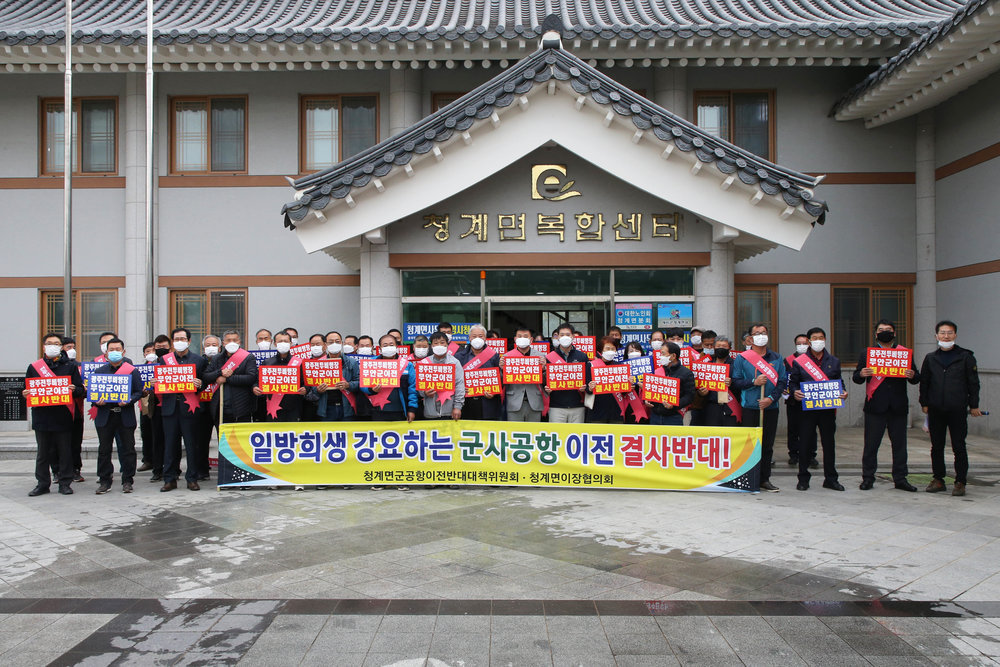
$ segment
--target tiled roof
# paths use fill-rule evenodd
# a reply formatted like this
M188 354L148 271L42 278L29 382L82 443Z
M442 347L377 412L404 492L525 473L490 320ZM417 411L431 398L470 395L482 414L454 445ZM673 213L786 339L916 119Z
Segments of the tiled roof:
M737 36L745 38L778 36L861 37L872 35L906 37L922 34L964 5L958 0L717 0L519 0L458 2L439 0L156 0L155 25L158 43L259 42L389 41L510 39L538 37L544 15L555 12L567 28L562 36L589 39ZM74 0L74 38L80 43L131 43L144 40L146 0ZM66 0L6 0L0 9L0 44L54 44L62 41Z
M293 185L300 192L296 200L283 206L285 225L293 229L312 210L322 211L334 199L345 199L354 191L408 163L416 156L428 153L438 144L492 116L495 109L509 106L534 87L553 79L569 82L574 91L630 120L637 129L651 134L661 141L684 153L693 153L701 163L714 165L721 173L734 176L745 184L756 186L764 195L780 196L789 207L800 206L818 222L823 223L827 206L825 202L814 199L811 188L816 185L816 178L774 164L712 135L630 90L558 46L547 46L520 61L496 77L402 132L361 153L330 168L299 179Z

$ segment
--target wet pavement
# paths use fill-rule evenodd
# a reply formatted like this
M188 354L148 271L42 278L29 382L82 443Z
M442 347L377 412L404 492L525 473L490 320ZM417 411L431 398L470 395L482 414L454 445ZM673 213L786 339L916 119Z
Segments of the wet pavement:
M777 494L727 494L510 488L263 490L160 493L147 472L136 477L136 493L95 496L92 475L70 496L27 497L34 465L25 459L0 461L0 660L5 664L291 664L382 665L957 664L993 664L1000 655L1000 468L982 444L974 453L968 496L900 492L881 479L873 491L860 492L851 465L841 465L845 494L818 488L796 493L792 473L780 459L773 480L784 490ZM911 456L918 477L922 448Z

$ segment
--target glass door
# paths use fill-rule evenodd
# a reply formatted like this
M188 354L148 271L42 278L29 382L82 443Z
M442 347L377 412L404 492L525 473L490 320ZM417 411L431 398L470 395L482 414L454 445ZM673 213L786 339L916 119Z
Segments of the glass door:
M501 336L512 340L515 330L519 327L526 326L546 340L550 339L552 331L561 323L568 322L585 335L603 336L610 325L610 299L582 300L571 300L564 297L536 297L529 301L512 297L488 297L488 327L499 331Z

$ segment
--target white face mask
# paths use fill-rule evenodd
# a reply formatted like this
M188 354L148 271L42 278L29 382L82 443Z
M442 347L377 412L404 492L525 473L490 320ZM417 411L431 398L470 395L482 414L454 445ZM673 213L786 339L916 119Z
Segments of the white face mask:
M690 343L693 345L697 345L701 344L703 338L699 335L691 335L690 338Z
M479 338L474 338L470 340L471 346L476 350L481 350L486 344L485 339Z
M564 335L559 337L559 345L562 347L567 348L571 346L573 339L571 336Z
M358 354L361 355L366 356L370 356L372 353L372 348L370 347L361 347L359 348L358 349ZM344 347L348 347L350 346L346 346Z
M100 344L101 353L106 355L108 347L108 346L107 342Z
M385 346L381 348L381 353L383 357L390 358L396 356L397 349L395 346L389 345L390 346Z
M240 349L240 343L233 341L235 342L230 342L225 344L225 349L227 353L231 355Z
M798 355L804 354L808 351L809 347L809 345L805 344L799 344L797 345L796 346L796 351Z
M602 358L606 361L610 361L614 359L616 355L616 351L610 350L606 350L602 352Z
M665 366L670 366L673 362L675 356L668 354L664 354L666 355L661 354L660 357L661 365L667 367Z
M640 352L634 351L632 351L628 353L628 358L630 359L634 359L642 357L644 355Z
M652 350L659 350L662 348L663 344L664 341L660 340L652 340L650 344Z
M154 353L150 353L145 355L145 361L148 363L152 363L156 362L158 358L156 354Z
M204 356L211 358L217 355L219 351L219 346L206 346L204 349Z
M183 352L187 350L189 346L189 341L173 341L173 346L176 352Z
M442 345L436 345L431 348L435 356L444 356L447 352L447 347Z
M939 340L937 343L940 348L944 350L950 350L955 344L954 340L947 341Z
M713 355L714 353L714 349L716 348L704 347L703 350L704 353L709 355Z
M331 343L327 345L327 349L328 353L333 354L338 354L342 352L343 346L341 343Z
M299 342L297 337L291 337L291 344L293 345L297 345L298 343Z
M752 346L750 345L746 345L744 346L746 351L750 351L752 348Z
M353 345L347 344L343 344L341 350L343 354L351 354L355 351L355 347Z
M754 345L758 347L765 347L768 342L768 334L755 334L752 338Z
M267 350L272 349L271 341L267 340L257 341L257 346L259 350Z
M291 347L291 343L287 342L280 342L275 345L277 352L282 355L288 353Z
M319 357L323 355L324 349L322 345L313 345L310 347L311 355L314 357Z
M44 345L44 353L46 357L53 359L59 357L62 350L61 345Z
M429 348L425 347L414 347L413 351L415 358L425 358L429 352Z
M515 338L515 345L520 348L527 348L530 344L530 339L525 337Z
M826 345L826 340L813 340L809 342L813 351L817 352L821 352L825 349Z
M71 360L75 360L77 356L77 352L76 349L72 348L68 350L66 350L67 357Z

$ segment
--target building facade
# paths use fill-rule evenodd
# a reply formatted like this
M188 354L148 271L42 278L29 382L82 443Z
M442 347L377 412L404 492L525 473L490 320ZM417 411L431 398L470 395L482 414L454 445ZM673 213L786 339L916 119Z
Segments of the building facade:
M508 335L517 322L545 331L564 316L590 333L602 333L622 314L636 334L667 321L687 321L731 336L752 321L769 321L777 350L789 352L794 334L822 325L846 366L856 362L880 317L892 318L918 358L933 348L933 323L948 317L959 324L959 344L977 351L986 410L1000 393L1000 353L987 341L1000 324L995 295L1000 287L994 184L1000 174L998 2L895 3L891 9L842 9L835 16L809 0L740 3L707 17L693 3L605 2L595 15L564 2L551 20L528 1L450 9L426 3L360 3L348 11L320 1L308 11L274 0L268 12L249 12L232 3L177 3L155 15L153 238L147 238L145 212L145 3L94 2L78 7L74 33L73 326L86 356L96 354L96 335L105 329L121 332L133 354L152 335L183 324L198 333L294 326L301 332L379 333L405 323L486 321ZM5 239L0 284L8 343L0 353L0 373L15 375L38 354L38 334L62 327L62 225L63 3L22 0L0 11L0 211ZM862 393L855 391L841 421L859 424ZM1000 422L990 417L970 421L971 430L998 435Z

